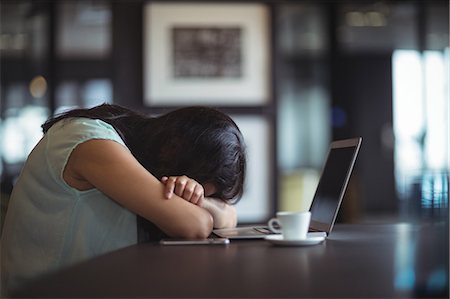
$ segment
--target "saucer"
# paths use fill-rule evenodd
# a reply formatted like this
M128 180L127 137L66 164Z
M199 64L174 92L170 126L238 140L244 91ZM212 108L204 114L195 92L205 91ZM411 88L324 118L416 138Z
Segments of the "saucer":
M282 235L269 235L264 239L275 245L284 246L306 246L315 245L321 243L326 238L322 236L311 237L308 237L304 239L300 239L296 240L295 239L289 240L285 240Z

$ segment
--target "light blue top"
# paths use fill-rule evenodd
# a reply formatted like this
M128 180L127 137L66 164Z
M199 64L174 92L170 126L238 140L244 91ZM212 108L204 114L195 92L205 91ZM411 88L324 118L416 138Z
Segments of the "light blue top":
M74 118L61 121L52 126L29 155L11 196L1 241L2 290L3 294L19 286L27 280L41 274L102 254L133 244L137 243L136 215L121 206L96 189L85 191L79 191L69 186L63 179L64 168L73 149L79 144L92 139L106 139L115 141L125 146L124 142L112 126L102 121L83 118Z

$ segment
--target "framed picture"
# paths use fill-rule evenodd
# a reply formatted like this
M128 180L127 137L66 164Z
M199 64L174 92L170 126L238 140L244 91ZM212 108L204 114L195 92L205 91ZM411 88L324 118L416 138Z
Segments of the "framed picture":
M240 106L265 105L270 99L270 70L268 8L263 4L239 4L162 3L146 3L144 14L144 92L145 104L161 106L202 104L220 106Z

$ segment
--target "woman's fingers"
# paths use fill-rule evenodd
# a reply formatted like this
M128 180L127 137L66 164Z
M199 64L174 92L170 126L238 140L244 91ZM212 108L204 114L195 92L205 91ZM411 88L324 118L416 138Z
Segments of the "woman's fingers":
M184 198L183 195L184 191L189 179L187 176L179 176L181 177L176 177L175 190L174 189L175 194L179 196Z
M166 178L168 177L164 177L160 180L164 183L165 183L165 189L164 194L167 199L169 199L173 194L175 189L177 178L178 177L172 177Z
M190 199L190 202L197 205L200 205L204 197L204 188L200 184L196 184L192 193L192 195Z
M167 177L165 176L161 178L161 182L165 185L165 196L168 200L173 194L173 193L194 204L200 204L204 197L204 190L203 186L194 180L186 176L175 176Z

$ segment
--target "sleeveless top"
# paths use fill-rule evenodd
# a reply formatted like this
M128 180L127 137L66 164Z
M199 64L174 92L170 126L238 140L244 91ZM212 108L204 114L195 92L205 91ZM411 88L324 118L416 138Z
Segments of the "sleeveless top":
M127 246L137 243L137 230L136 215L123 207L96 189L80 191L68 185L63 178L63 171L71 153L78 144L93 139L105 139L112 140L125 146L124 142L112 126L100 120L83 118L70 118L58 122L50 128L30 154L14 187L5 220L1 243L2 293L6 294L28 280L42 274Z

